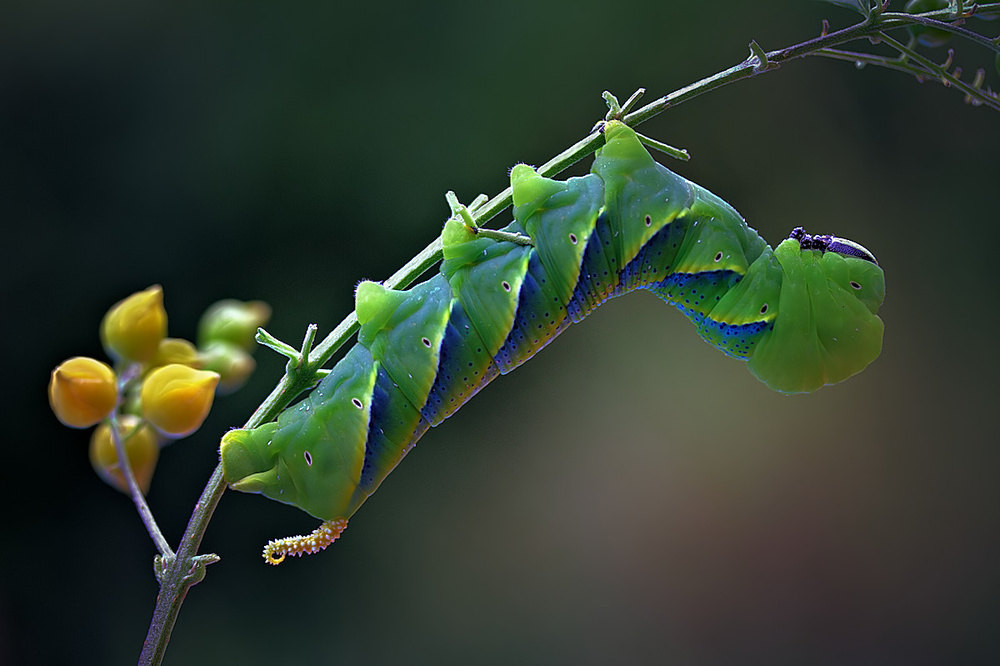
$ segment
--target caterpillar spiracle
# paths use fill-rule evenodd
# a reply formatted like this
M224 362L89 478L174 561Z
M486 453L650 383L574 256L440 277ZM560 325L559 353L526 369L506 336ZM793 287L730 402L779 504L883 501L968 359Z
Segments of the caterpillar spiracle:
M314 535L273 541L264 552L269 563L326 546L429 427L440 424L496 376L510 372L607 299L638 289L648 289L686 314L706 341L733 357L747 361L750 371L775 391L808 392L846 379L867 367L881 352L883 324L877 313L884 296L884 274L871 253L856 243L832 236L807 234L799 227L773 250L726 201L655 162L630 128L615 120L604 125L605 144L597 153L590 174L561 181L542 177L526 164L511 171L515 220L503 230L531 240L526 244L486 237L454 217L443 229L443 259L439 273L403 292L366 280L357 287L358 340L309 396L269 424L227 432L220 445L224 478L232 488L291 504L326 522Z

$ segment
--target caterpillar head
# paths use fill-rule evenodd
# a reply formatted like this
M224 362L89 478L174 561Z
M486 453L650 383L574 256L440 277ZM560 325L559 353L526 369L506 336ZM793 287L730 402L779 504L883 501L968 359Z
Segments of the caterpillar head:
M877 315L885 294L884 273L871 253L857 243L832 236L812 236L798 228L774 250L783 272L779 301L779 315L770 334L759 342L748 362L751 371L773 389L790 393L809 392L828 384L838 383L861 371L880 354L884 324Z
M324 424L315 419L296 420L283 429L280 423L271 422L254 429L238 429L227 432L222 439L220 449L224 478L231 487L242 492L259 493L271 499L296 506L323 520L351 513L351 501L360 465L359 460L345 456L344 452L331 445L318 445L316 430L323 430Z

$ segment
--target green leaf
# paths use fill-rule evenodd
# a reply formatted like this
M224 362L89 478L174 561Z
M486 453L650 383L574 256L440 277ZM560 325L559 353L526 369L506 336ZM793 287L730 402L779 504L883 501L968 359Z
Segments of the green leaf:
M871 5L870 0L819 0L821 1L849 8L860 13L867 18L871 13Z
M995 64L998 75L1000 75L1000 54L998 54L995 61Z

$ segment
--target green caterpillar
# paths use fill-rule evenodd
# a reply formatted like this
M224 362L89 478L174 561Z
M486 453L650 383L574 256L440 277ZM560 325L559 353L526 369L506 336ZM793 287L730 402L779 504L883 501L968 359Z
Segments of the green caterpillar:
M488 237L454 217L443 228L444 259L437 275L405 291L390 290L365 280L357 288L358 341L306 399L259 428L230 431L221 442L224 478L232 487L296 506L327 522L315 535L272 542L264 552L269 561L278 562L288 553L312 552L335 539L346 522L429 427L438 425L497 375L507 373L534 355L570 324L579 321L607 299L640 288L649 289L686 314L706 341L733 357L746 360L751 371L773 390L804 393L845 379L864 369L881 351L883 323L876 315L884 296L884 275L871 253L855 243L830 236L811 236L798 228L774 250L723 200L656 163L630 128L615 120L604 125L605 145L598 152L590 174L565 181L546 179L524 164L511 170L515 221L504 229L512 241Z

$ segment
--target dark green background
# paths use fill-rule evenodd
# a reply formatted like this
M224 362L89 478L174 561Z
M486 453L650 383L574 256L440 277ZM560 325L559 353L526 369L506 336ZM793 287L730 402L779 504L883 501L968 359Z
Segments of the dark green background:
M643 132L693 151L694 161L671 166L726 198L772 243L798 225L859 240L876 254L887 273L885 353L861 376L808 397L773 394L736 363L701 342L686 319L646 293L609 304L512 376L501 379L425 439L355 517L344 538L322 556L266 568L258 555L265 540L313 528L307 515L252 495L225 494L203 545L223 558L191 592L177 625L166 663L484 663L869 664L996 663L1000 658L1000 439L997 435L997 199L1000 114L963 105L960 93L883 70L812 58L690 102L643 125ZM357 280L386 278L434 237L447 213L443 192L454 188L463 200L504 188L507 169L516 162L541 163L578 139L605 113L600 92L664 94L743 60L751 37L770 50L814 36L824 16L843 26L855 17L842 8L807 1L620 2L171 3L41 0L7 8L0 30L0 205L5 346L2 584L0 588L0 663L132 663L138 654L156 596L151 546L129 502L90 473L85 432L62 428L47 409L45 387L51 367L72 354L100 355L97 324L112 302L156 282L164 286L172 336L192 337L200 310L220 297L265 299L274 306L272 333L294 344L311 321L325 333L350 311ZM245 391L221 400L201 432L164 450L149 500L174 543L215 461L218 436L243 421L276 381L284 363L263 351L259 373ZM963 46L958 57L967 72L992 59Z

